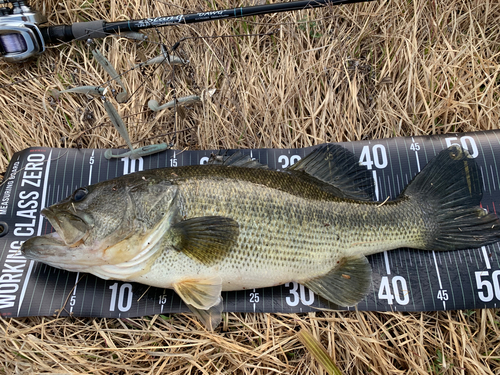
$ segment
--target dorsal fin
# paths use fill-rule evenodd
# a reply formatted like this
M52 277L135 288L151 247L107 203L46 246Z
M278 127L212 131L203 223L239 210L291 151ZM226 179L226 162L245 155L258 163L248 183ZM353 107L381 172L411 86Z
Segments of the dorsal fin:
M260 163L256 160L252 159L250 156L246 155L239 151L238 151L230 155L212 154L207 164L212 165L222 165L236 167L252 168L261 169L268 169L268 166Z
M294 174L295 176L307 179L309 182L321 185L321 188L341 198L360 200L367 201L374 200L375 192L373 177L369 170L365 167L360 165L354 154L343 147L339 145L322 145L300 161L293 165L287 168L288 172Z

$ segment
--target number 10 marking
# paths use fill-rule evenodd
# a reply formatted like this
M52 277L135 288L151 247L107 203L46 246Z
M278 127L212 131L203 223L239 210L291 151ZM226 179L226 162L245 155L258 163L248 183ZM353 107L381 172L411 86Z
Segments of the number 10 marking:
M120 288L118 288L118 283L115 283L108 287L112 292L109 312L115 311L116 304L120 312L125 312L131 309L133 296L132 287L131 283L126 283L122 284Z

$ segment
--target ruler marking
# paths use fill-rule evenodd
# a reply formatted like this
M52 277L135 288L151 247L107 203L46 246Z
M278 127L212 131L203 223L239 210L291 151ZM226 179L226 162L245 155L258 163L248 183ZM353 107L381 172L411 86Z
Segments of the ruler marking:
M374 181L375 193L376 201L379 201L379 187L377 179L377 171L375 170L372 171Z
M420 277L420 273L418 267L415 267L419 290L421 295L422 295L422 286ZM412 301L413 309L415 309L415 300L413 297L412 293L414 289L411 283L409 283L408 288L408 293L410 293L411 301ZM407 275L410 280L410 273L407 266L406 266L407 270ZM415 254L420 252L419 251L414 254L413 255L415 258L415 263L417 263L416 260L417 254ZM410 258L411 260L412 254L408 253L408 258ZM422 302L423 302L423 298L422 297ZM422 303L424 306L425 307L424 303Z
M486 185L484 177L485 173L484 175L483 167L481 166L480 165L481 175L481 176L483 184L483 191L487 191L488 189L487 190Z
M465 301L465 294L463 286L463 284L460 272L458 272L456 273L459 280L460 289L462 298L461 297L461 301ZM456 259L457 252L452 252L454 253L453 255L455 258ZM460 254L460 250L458 253L460 259L461 259ZM461 260L460 262L462 263ZM456 308L456 305L455 306Z
M386 272L387 275L391 275L391 271L388 256L388 252L386 251L384 251L383 254L385 264Z
M443 288L440 274L435 251L432 251L432 253L436 270L436 272L438 279L439 287L440 291L444 289ZM442 300L443 304L443 309L446 310L446 302L443 298Z
M448 278L448 285L450 285L450 287L451 288L447 289L448 297L444 297L444 293L443 295L443 299L444 298L447 300L451 297L453 301L453 306L456 306L456 304L454 292L453 287L452 288L453 282L450 273L450 268L447 264L446 267L446 271ZM446 263L446 258L444 255L445 261ZM446 305L444 305L445 310L446 309ZM451 258L450 256L450 260L451 262Z
M73 290L72 297L75 296L76 296L77 287L79 276L80 273L78 272L77 271L76 276ZM73 311L74 306L72 305L71 304L71 299L70 301L70 314L74 312Z
M499 190L500 188L499 171L496 160L495 151L493 148L490 140L489 137L486 137L486 141L487 140L490 147L492 159L493 159L494 169L497 173L497 185L499 186ZM497 145L498 143L498 136L495 131L492 133L497 139ZM481 147L482 148L481 144L482 143L478 142ZM485 154L483 151L483 159Z
M486 246L483 246L481 247L485 262L486 267L487 269L491 269L491 266Z
M391 181L389 178L389 176L387 176L387 186L385 190L389 190L383 196L383 200L389 196L391 197L392 196ZM385 181L384 182L385 184Z
M56 292L55 288L49 288L49 294L52 290L52 294L50 299L48 310L48 311L52 311L53 306L54 302L54 298L56 294ZM61 274L62 270L52 268L52 273L57 276L56 277L55 284L57 285L61 284L61 286L63 282L59 283L59 278ZM68 277L68 272L66 272L66 280L63 287L61 288L64 290L63 295L67 294L66 293ZM44 291L47 290L47 286L49 278L47 276ZM39 305L38 315L40 315L43 304ZM44 300L43 296L41 300Z
M432 253L436 269L437 277L438 277L438 281L440 289L442 289L442 284L440 274L438 267L435 251L432 251Z
M91 185L92 176L93 164L94 163L90 164L89 175L89 180L88 184ZM92 159L94 156L95 150L93 150L91 156Z
M496 188L494 174L492 165L490 163L490 168L492 179L493 186L493 190L496 190Z
M500 243L497 243L496 245L498 249L497 251L493 251L493 254L496 260L497 267L500 263L498 255L499 254L498 250L500 250ZM494 248L494 245L491 247Z

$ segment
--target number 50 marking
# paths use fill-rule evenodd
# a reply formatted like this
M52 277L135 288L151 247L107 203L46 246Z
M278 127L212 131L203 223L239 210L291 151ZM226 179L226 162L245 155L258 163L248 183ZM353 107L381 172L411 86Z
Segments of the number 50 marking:
M451 137L445 138L445 141L447 145L447 147L451 147L452 145L456 145L461 146L461 147L469 152L472 158L476 158L479 154L477 146L475 140L470 136L463 136L459 138L455 137ZM460 142L454 142L458 140L458 138Z
M479 299L483 302L488 302L492 301L495 296L497 300L500 300L500 270L497 270L492 273L491 277L491 281L487 279L483 279L483 277L489 277L489 271L476 271L475 275L478 292Z

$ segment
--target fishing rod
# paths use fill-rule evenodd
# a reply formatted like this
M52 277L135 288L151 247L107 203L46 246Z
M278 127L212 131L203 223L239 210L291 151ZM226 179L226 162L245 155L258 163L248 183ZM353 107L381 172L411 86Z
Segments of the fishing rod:
M196 23L224 19L238 18L250 16L315 8L331 5L349 4L374 0L305 0L219 10L197 13L193 13L115 22L107 22L102 20L74 23L70 25L62 25L38 27L48 20L38 11L31 9L25 0L0 0L0 5L11 4L12 7L5 6L0 8L0 57L9 62L23 62L44 52L46 44L69 42L73 40L85 40L89 38L103 38L109 35L124 32L135 32L146 29L160 27Z

